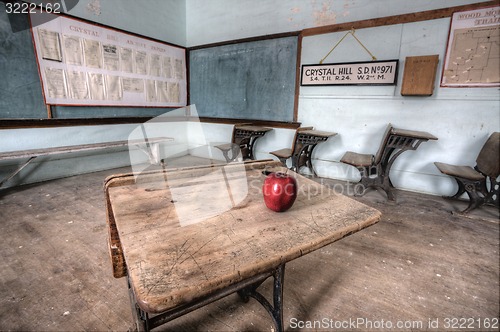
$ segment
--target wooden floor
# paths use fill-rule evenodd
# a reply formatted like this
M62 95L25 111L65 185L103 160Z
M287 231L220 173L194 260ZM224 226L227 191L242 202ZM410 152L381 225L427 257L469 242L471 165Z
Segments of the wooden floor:
M285 275L284 318L286 331L305 330L389 330L440 331L465 323L469 330L499 330L499 212L490 206L473 212L469 218L453 215L450 211L465 208L466 203L447 200L434 196L398 191L396 203L388 202L383 193L372 191L357 199L380 210L384 214L380 223L288 264ZM126 168L78 176L0 191L0 330L74 331L79 330L124 331L133 329L132 318L125 279L113 279L107 248L107 235L102 184L107 175L125 172ZM169 323L160 329L167 331L273 331L270 317L255 300L243 304L237 295L232 295ZM330 189L348 194L349 184L323 179ZM191 158L182 158L170 164L180 166L200 162ZM262 286L263 293L270 294L270 284L267 280Z

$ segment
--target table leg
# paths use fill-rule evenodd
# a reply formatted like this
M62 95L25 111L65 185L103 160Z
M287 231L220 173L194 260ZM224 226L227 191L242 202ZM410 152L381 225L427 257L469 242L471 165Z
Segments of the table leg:
M32 156L34 157L31 157L17 168L17 169L4 179L1 181L0 182L0 187L2 187L4 183L11 179L16 175L23 169L32 161L36 158L36 156Z
M128 277L127 278L128 288L130 301L132 312L133 317L136 329L139 332L149 331L150 330L149 325L149 319L148 314L141 309L137 304L135 296L131 287L130 284Z
M256 289L261 285L262 281L240 290L238 293L242 299L246 302L250 296L258 301L268 312L270 314L277 331L284 331L283 316L283 290L284 278L285 264L281 264L272 274L274 280L273 287L273 305L262 295Z

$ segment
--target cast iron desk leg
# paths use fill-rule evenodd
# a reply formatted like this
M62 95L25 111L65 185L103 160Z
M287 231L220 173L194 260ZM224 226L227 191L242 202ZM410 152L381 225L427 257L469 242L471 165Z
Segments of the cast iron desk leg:
M249 138L248 147L248 159L254 160L254 156L253 151L254 145L256 141L260 136L252 136Z
M389 200L395 201L394 188L389 176L391 168L397 157L407 150L416 150L422 142L428 141L425 139L421 139L413 137L408 137L396 135L391 135L385 148L382 158L380 170L380 174L378 176L378 182L377 186L384 190L387 194Z
M307 166L311 171L314 177L317 177L317 174L313 167L312 162L312 154L314 149L317 145L317 143L310 145L307 151L307 157L306 164Z
M317 175L312 165L312 154L313 150L317 144L318 143L313 143L315 144L304 144L300 150L295 154L292 157L292 165L291 169L296 172L298 173L301 167L304 166L310 169L311 173L312 171L313 176L317 176Z
M238 293L243 300L247 302L249 297L253 297L255 299L267 310L271 317L275 326L277 331L281 332L284 331L283 316L283 290L284 278L285 264L281 264L272 274L274 280L273 287L273 305L271 305L267 299L257 291L257 289L263 281L262 281L240 290Z
M246 141L246 146L248 150L247 157L248 159L255 160L254 155L254 146L256 142L260 137L264 136L266 132L255 132L253 133L245 139Z

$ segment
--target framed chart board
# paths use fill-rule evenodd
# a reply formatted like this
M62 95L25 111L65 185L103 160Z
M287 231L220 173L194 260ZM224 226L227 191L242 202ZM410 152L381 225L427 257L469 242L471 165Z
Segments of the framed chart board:
M187 106L186 50L183 48L118 30L93 24L67 16L38 12L30 14L31 30L45 103L51 105L165 107Z
M453 14L451 22L448 42L441 80L441 87L493 87L500 86L500 73L498 69L500 64L500 6L488 7L469 11L457 12Z

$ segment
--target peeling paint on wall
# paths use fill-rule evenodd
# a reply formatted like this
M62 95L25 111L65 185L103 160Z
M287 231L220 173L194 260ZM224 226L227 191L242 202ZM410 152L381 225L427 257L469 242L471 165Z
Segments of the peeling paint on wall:
M291 15L288 19L288 22L292 23L294 20L294 16L300 14L301 10L301 8L299 7L293 7L289 10L292 12L292 17ZM292 25L293 27L298 28L300 27L300 24L298 23L296 23Z
M310 0L313 11L314 24L317 26L331 25L336 23L337 14L333 11L333 5L334 1L330 0L326 1L322 1L320 4L315 0Z
M101 5L100 0L91 0L87 5L86 7L88 11L98 16L101 14Z
M349 9L351 6L351 0L346 0L343 7L344 9L343 13L342 11L342 16L345 17L349 16L350 12ZM352 5L355 6L355 1L352 1Z

